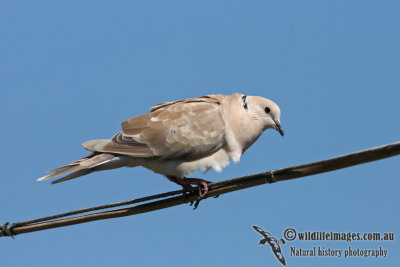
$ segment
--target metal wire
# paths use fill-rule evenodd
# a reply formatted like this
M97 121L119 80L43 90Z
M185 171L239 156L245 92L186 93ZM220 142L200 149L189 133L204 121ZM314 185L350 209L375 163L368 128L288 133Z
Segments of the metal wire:
M14 222L15 226L20 226L32 224L41 222L48 221L60 218L68 217L74 215L86 213L98 210L103 210L123 206L149 201L176 195L182 194L182 190L173 191L155 195L139 198L126 201L119 202L107 204L86 208L68 212L61 213L49 216L39 218L20 222L15 223Z
M15 223L6 223L0 230L0 236L13 236L17 234L25 233L88 222L97 220L128 216L170 207L194 201L198 198L198 189L193 187L185 199L178 195L183 192L180 190L154 195L121 202L97 206L63 213ZM289 167L241 177L210 184L208 196L211 197L263 184L293 179L331 171L394 156L400 154L400 142L397 142L389 144L320 161ZM135 205L125 208L117 209L62 219L59 218L68 217L74 215L123 206L129 205L143 203L139 205Z

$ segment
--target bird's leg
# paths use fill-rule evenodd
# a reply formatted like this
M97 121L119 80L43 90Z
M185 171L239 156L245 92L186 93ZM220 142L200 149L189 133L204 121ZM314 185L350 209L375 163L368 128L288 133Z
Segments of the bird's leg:
M199 189L199 196L196 201L194 205L194 209L196 209L198 206L201 200L205 198L208 193L208 184L212 183L212 182L201 179L193 178L186 178L186 176L183 180L185 184L190 184L188 185L194 184L192 185L197 185ZM201 187L202 185L204 189L203 189L204 191L203 192ZM193 203L192 201L191 206Z
M186 176L183 180L184 183L190 185L197 185L199 188L199 197L202 198L203 198L207 195L208 191L208 184L212 183L212 182L201 179L193 178L186 178ZM202 191L201 186L203 186L204 190L204 192Z
M193 187L190 185L197 185L199 189L199 197L196 201L195 206L194 204L194 209L196 209L199 204L200 200L204 199L206 196L208 192L208 184L212 183L212 182L201 179L193 178L188 178L184 177L183 179L180 179L174 176L167 176L168 179L173 182L182 186L183 188L183 194L185 198L186 196L186 192ZM201 187L201 186L203 186L203 191Z
M182 191L184 200L186 200L186 193L188 190L191 191L190 189L194 188L189 184L182 183L183 179L180 179L174 176L171 176L167 175L166 177L171 181L181 186L182 186Z

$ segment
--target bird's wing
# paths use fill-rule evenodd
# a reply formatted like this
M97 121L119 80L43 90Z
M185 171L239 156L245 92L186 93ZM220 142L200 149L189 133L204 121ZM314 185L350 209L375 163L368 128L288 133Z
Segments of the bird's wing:
M152 108L150 113L134 117L122 123L122 131L118 133L108 142L103 141L104 145L84 145L90 150L94 150L104 152L116 153L138 157L155 157L165 160L177 159L184 158L188 160L195 160L211 154L215 152L225 144L224 131L224 122L220 110L220 103L217 96L206 96L195 98L176 101L159 104Z
M259 233L265 237L266 237L266 232L261 228L255 225L253 225L253 228Z

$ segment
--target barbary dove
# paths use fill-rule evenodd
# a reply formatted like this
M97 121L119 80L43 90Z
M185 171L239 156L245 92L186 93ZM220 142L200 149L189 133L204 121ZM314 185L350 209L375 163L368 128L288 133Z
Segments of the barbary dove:
M142 166L165 176L170 180L182 186L184 195L191 185L197 185L199 189L199 200L207 195L209 181L184 177L200 169L206 171L212 168L219 172L228 165L231 159L236 163L249 146L254 143L264 130L271 128L277 130L283 137L284 133L280 123L280 109L273 101L257 96L249 96L237 93L232 95L210 95L158 104L147 114L136 116L122 123L122 130L109 139L98 139L85 142L83 146L92 153L67 165L49 171L47 175L36 180L41 181L67 174L69 174L51 183L57 183L76 178L93 172L123 167L131 167Z

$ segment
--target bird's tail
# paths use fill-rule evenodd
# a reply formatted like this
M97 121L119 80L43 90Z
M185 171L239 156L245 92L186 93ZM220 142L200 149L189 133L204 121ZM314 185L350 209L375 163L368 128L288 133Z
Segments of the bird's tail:
M76 178L93 172L102 170L111 169L117 168L125 166L124 161L119 157L111 154L95 152L88 155L65 166L59 167L55 169L49 171L47 175L37 179L37 181L41 181L50 179L59 176L69 174L63 177L52 182L53 184Z

